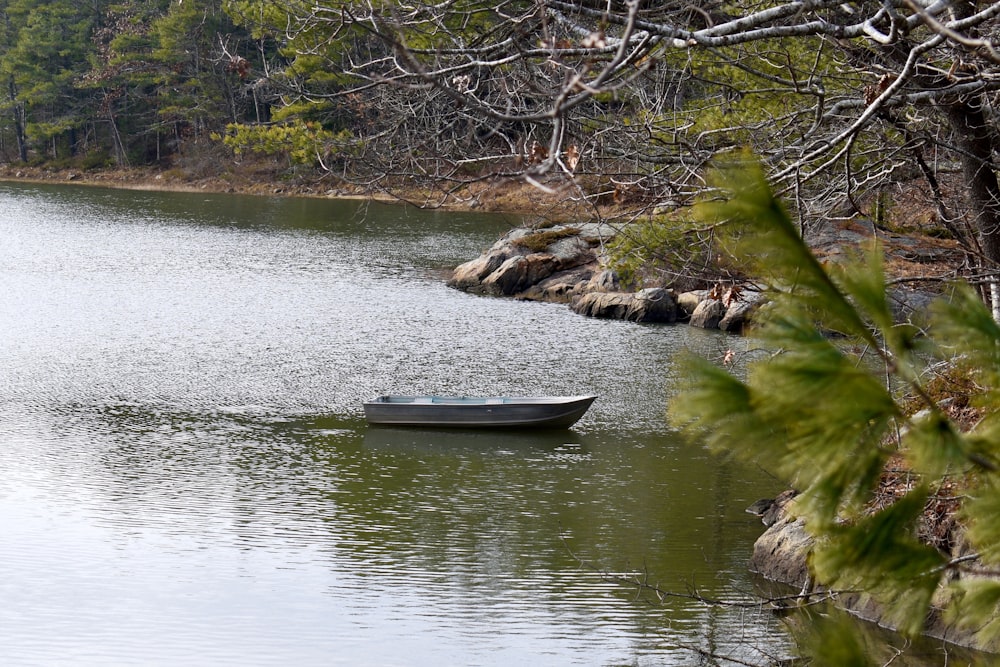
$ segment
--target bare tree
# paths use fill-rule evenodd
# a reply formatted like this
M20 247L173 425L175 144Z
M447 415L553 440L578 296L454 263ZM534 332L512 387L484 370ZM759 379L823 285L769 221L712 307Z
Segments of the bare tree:
M374 172L450 181L497 175L517 175L544 187L560 180L572 183L582 198L615 192L639 206L689 202L703 191L702 170L708 160L747 146L763 158L777 190L794 202L800 223L869 213L878 196L896 183L920 178L940 224L958 240L973 259L970 279L991 280L1000 265L1000 195L993 158L999 139L994 104L1000 84L1000 59L996 45L1000 2L984 5L965 0L932 0L740 2L652 3L645 0L508 0L499 4L468 0L376 4L362 1L326 4L275 0L272 29L298 54L285 82L296 97L335 105L351 100L351 124L366 146L365 165ZM336 85L316 86L310 68L337 75Z

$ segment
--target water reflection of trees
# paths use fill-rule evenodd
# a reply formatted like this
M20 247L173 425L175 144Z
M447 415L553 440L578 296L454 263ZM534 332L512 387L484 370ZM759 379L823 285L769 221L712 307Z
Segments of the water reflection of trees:
M582 569L562 540L609 570L647 567L664 587L726 595L750 583L743 562L757 528L742 512L742 472L700 451L685 451L669 437L646 435L631 439L567 431L543 434L491 434L366 428L356 420L335 418L286 421L259 414L185 414L124 405L98 411L89 416L108 437L96 460L97 488L107 502L106 511L128 525L151 523L157 528L240 547L280 550L308 549L332 568L376 581L375 586L416 586L439 598L464 590L487 606L540 605L580 623L602 622L628 628L644 651L664 651L665 631L672 642L726 648L746 619L686 601L670 600L653 607L634 603L631 590ZM772 644L761 626L748 631Z

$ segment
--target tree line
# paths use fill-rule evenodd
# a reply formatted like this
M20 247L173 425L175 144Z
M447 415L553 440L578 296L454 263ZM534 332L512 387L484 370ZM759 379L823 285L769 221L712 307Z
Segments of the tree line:
M0 2L0 76L3 82L0 121L0 154L7 162L89 160L93 165L126 167L156 163L177 152L185 140L222 128L227 122L257 121L252 97L219 49L228 40L240 40L243 34L217 3L193 1L183 2L89 2L15 0Z
M833 1L813 0L665 3L582 0L451 0L441 3L300 2L296 0L0 0L0 159L10 162L73 160L121 167L165 163L195 143L220 142L238 156L260 154L279 157L288 167L336 175L372 188L429 185L445 189L485 178L517 178L586 202L625 204L625 218L674 209L673 223L710 254L711 237L683 212L709 189L703 174L711 160L750 147L802 228L864 214L887 226L920 223L960 242L968 258L954 273L986 286L1000 262L1000 191L994 161L999 139L995 111L1000 55L995 45L1000 5L946 0ZM913 182L928 214L918 221L896 217L900 182Z

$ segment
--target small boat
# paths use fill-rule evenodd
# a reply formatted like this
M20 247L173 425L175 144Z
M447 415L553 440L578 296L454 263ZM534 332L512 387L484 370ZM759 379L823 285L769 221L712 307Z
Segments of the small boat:
M369 424L381 425L468 428L567 428L580 419L596 398L595 396L523 397L410 396L386 395L364 403L365 417Z

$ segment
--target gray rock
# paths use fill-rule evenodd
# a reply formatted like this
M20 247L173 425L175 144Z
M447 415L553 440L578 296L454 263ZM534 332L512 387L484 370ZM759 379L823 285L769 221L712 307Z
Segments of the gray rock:
M577 236L560 239L549 246L546 250L557 258L564 268L568 268L579 265L596 261L597 257L591 245L586 239Z
M596 276L593 269L589 266L582 266L571 269L557 272L517 295L518 299L539 301L569 303L576 297L590 290L590 286Z
M707 329L717 329L719 325L726 313L726 309L721 301L713 299L707 299L700 302L691 315L690 322L691 326Z
M709 290L697 290L682 293L677 296L677 303L683 314L688 317L692 314L700 303L708 297Z
M635 293L632 301L625 315L625 319L633 322L654 323L672 323L678 320L678 309L675 294L670 290L662 288L647 288Z
M726 310L725 314L718 324L718 328L724 331L734 333L742 333L749 319L759 306L763 298L759 292L753 291L746 291L741 294L739 299L732 302Z
M900 321L913 321L918 325L926 324L929 317L929 307L938 295L925 291L896 287L890 289L887 295L890 307L895 318Z
M466 291L476 292L481 290L482 282L505 262L510 259L512 253L509 248L499 248L495 246L478 258L462 264L455 269L451 278L447 284L452 287Z
M788 503L797 493L789 489L772 500L766 499L758 501L749 507L747 511L761 516L768 529L755 541L748 568L767 579L799 588L804 592L822 593L826 588L815 584L809 566L809 560L815 541L806 531L804 521L787 512ZM977 628L958 627L940 611L948 605L956 591L946 583L938 589L923 629L924 635L981 651L1000 653L1000 640L977 632ZM845 591L836 596L837 606L860 618L889 629L895 629L884 609L869 596ZM957 559L967 555L971 549L960 536L950 556ZM971 571L954 575L972 579L983 578L997 580L988 570L983 574Z
M584 291L593 292L614 292L620 290L620 282L617 273L611 270L605 269L594 273Z
M611 293L603 292L594 292L584 294L573 301L571 307L574 312L590 317L608 319L624 319L634 300L634 294L615 292Z
M788 514L787 509L790 502L798 495L797 491L789 489L779 494L773 499L759 500L750 506L746 511L761 517L763 522L768 528L755 542L749 566L750 570L770 580L786 583L795 586L801 586L810 580L808 565L808 556L814 540L805 530L804 522Z
M519 228L510 231L479 257L457 267L448 282L449 286L469 292L499 296L519 296L523 298L546 299L551 295L557 300L567 300L570 296L581 292L585 288L570 286L569 281L577 280L585 284L590 281L597 267L598 261L594 247L613 235L613 230L606 225L585 224L578 226L560 225L542 230ZM544 233L559 232L568 229L578 230L575 235L555 238L542 252L517 243L521 239ZM569 272L565 276L546 285L540 285L560 272ZM583 266L586 271L576 271Z
M762 518L764 514L774 503L775 499L771 498L764 498L756 501L746 508L745 512Z
M481 282L483 293L501 296L512 296L524 291L556 272L561 266L560 261L555 256L548 253L534 253L527 255L519 255L511 257L504 262Z
M578 235L592 245L600 244L611 240L617 234L617 230L614 226L604 223L592 222L575 225L572 225L579 230Z
M596 318L617 319L646 323L671 323L676 321L677 317L676 299L672 291L661 288L648 288L635 293L607 292L589 292L572 301L572 309L577 313Z
M804 521L783 514L755 541L749 565L749 569L767 579L797 587L801 587L810 581L808 555L815 540L806 532Z

